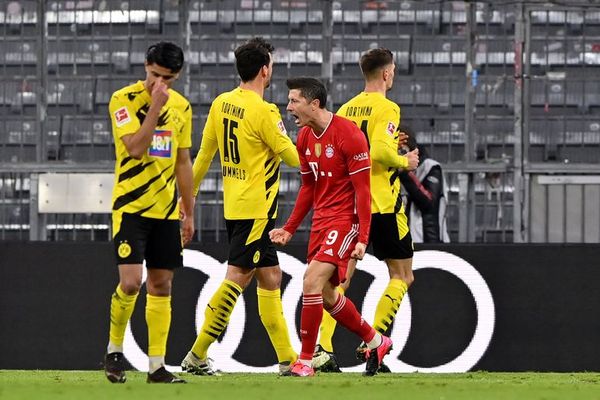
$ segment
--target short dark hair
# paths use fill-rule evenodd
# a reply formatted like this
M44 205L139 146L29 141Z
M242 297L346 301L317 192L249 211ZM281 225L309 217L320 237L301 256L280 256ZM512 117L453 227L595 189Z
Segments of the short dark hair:
M366 79L372 78L378 70L385 66L393 63L393 54L389 49L385 48L376 48L367 51L361 56L359 64L362 71L363 75Z
M417 148L418 145L414 131L412 129L405 125L400 125L398 129L399 132L403 132L408 135L407 145L410 150L411 151Z
M430 158L426 147L418 143L415 132L412 129L405 125L401 125L398 129L399 132L405 132L408 136L407 145L410 152L418 148L419 149L419 153L420 165L424 159Z
M260 70L264 66L268 66L271 58L270 55L274 50L274 46L267 42L261 37L255 37L236 48L234 52L236 61L235 60L235 65L242 82L247 82L256 78Z
M317 98L320 102L319 107L323 109L326 105L327 97L327 91L323 83L317 79L310 77L299 77L297 78L288 78L286 83L289 90L296 89L300 90L301 95L305 98L310 102Z
M152 45L147 49L146 56L146 62L149 64L156 64L162 67L170 69L173 73L177 73L182 69L184 61L184 55L182 49L174 43L162 41Z

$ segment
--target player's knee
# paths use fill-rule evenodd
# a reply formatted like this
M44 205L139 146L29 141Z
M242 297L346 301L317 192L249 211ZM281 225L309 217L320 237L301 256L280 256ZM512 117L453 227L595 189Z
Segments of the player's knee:
M304 275L303 284L303 293L308 293L312 294L321 293L323 289L322 285L320 285L319 281L318 276L307 271L308 272Z
M148 279L147 284L147 290L150 295L159 296L166 296L170 295L171 291L171 286L172 284L171 279L164 278L166 279Z
M127 295L133 295L138 294L141 288L141 280L133 279L122 279L119 285L122 291Z
M244 290L248 286L255 274L256 269L243 268L239 267L229 266L226 274L225 279L233 282L240 286Z
M334 307L337 300L340 295L334 290L328 290L325 287L322 293L323 297L323 306L325 310L330 310Z
M275 269L273 268L265 268L264 270L259 268L256 273L256 277L258 282L259 288L267 290L276 290L280 288L282 279L282 273L280 268Z

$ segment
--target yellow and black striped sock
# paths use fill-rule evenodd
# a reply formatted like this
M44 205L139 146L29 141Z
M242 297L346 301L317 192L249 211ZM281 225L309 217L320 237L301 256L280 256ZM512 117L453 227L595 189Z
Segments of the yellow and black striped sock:
M148 357L164 356L166 353L166 347L168 335L170 329L171 317L171 296L153 296L148 293L146 308L146 321L148 329Z
M295 362L297 358L297 354L294 350L291 344L287 324L283 312L280 289L274 290L269 290L257 288L259 314L262 322L268 334L277 356L279 363L288 361L291 363Z
M332 340L335 330L337 322L325 309L320 327L319 345L327 352L333 352L333 347ZM344 290L341 286L337 286L337 291L342 295L344 295Z
M108 353L119 350L122 352L122 347L127 324L133 312L138 294L126 295L118 285L113 294L112 293L110 312L109 349Z
M391 279L388 285L384 291L377 305L373 327L377 331L380 333L385 333L393 322L402 300L408 288L405 282L399 279Z
M243 290L239 285L232 281L225 279L209 301L205 310L205 320L198 336L195 341L191 350L199 359L206 359L208 348L221 334L227 326L232 312L239 296Z

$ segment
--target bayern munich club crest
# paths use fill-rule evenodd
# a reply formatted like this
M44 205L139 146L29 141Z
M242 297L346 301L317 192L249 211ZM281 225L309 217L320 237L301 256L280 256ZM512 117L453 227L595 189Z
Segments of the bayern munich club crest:
M325 154L327 158L332 158L334 155L334 150L333 145L329 144L326 145Z

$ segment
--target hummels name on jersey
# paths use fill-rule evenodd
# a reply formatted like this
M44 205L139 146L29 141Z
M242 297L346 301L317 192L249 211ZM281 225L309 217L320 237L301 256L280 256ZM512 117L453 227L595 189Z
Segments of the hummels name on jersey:
M244 181L246 180L247 173L245 169L229 166L223 166L222 169L222 176L224 177L228 177Z

